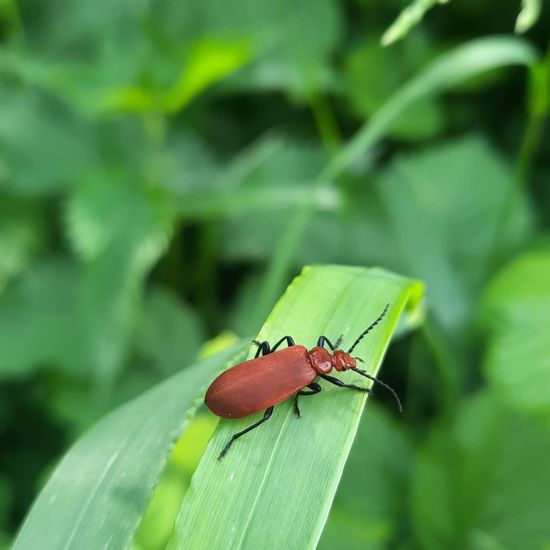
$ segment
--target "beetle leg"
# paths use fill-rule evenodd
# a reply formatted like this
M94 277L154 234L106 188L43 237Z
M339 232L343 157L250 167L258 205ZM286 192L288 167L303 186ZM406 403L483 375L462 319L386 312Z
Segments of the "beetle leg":
M247 428L233 435L219 455L218 460L220 460L226 455L234 441L243 435L247 433L260 425L271 417L274 407L272 406L265 410L263 418L258 421Z
M372 394L371 388L366 388L362 387L352 384L346 384L341 380L335 377L324 374L320 374L321 377L331 383L339 387L349 388L365 392Z
M271 352L274 352L282 343L286 341L288 347L291 347L295 345L295 341L292 337L287 335L287 336L282 337L276 344L275 343L271 349Z
M307 386L312 389L310 391L304 390L299 391L295 394L294 405L294 412L299 419L301 415L300 409L298 403L298 399L300 395L313 395L319 393L321 390L321 386L317 383L313 382Z
M254 341L252 342L258 346L257 352L256 350L255 358L257 358L261 355L268 355L272 351L268 342L266 341L261 342L257 340L252 340Z
M343 339L343 335L340 336L335 343L336 344L332 344L331 342L327 337L323 335L324 336L320 336L317 342L317 347L323 347L326 345L324 344L328 345L331 350L334 351L339 347Z
M284 336L271 348L269 343L266 341L261 342L257 340L253 340L253 343L257 345L258 349L256 353L255 358L257 358L261 355L267 355L275 351L280 345L286 341L288 347L294 346L296 341L290 336Z
M299 395L301 395L299 391L298 393L295 394L294 405L294 412L297 418L301 418L301 413L298 402Z

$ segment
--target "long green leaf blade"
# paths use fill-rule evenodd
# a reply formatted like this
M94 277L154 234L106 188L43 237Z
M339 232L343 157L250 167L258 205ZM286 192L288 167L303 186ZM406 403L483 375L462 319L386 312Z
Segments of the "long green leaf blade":
M449 0L414 0L400 12L397 18L385 32L381 39L382 46L388 46L403 38L409 33L411 29L421 21L428 10L429 10L437 4L444 4Z
M315 546L323 529L343 468L354 438L365 402L365 394L322 384L323 390L318 397L302 399L302 419L296 419L289 401L278 406L269 422L237 441L226 457L218 462L217 456L231 435L256 421L260 417L221 421L200 463L182 505L170 549L285 548L309 549ZM414 311L422 292L421 284L378 269L367 269L338 266L309 267L289 288L264 325L258 338L272 342L289 333L299 342L312 347L321 333L332 339L344 334L344 348L390 304L387 316L354 351L365 360L364 368L371 374L376 374L402 310ZM349 382L364 383L365 379L354 373L346 373L339 376Z
M79 440L63 459L34 504L14 544L14 550L109 549L121 549L129 547L133 535L146 509L163 468L176 440L180 437L199 402L198 397L206 384L229 360L244 349L244 344L239 344L230 349L185 370L108 415Z
M522 0L521 9L516 20L515 31L517 33L524 33L532 27L537 21L539 19L542 8L542 4L541 0Z
M438 57L416 76L400 87L339 151L326 166L317 178L316 184L320 186L337 178L354 163L363 157L387 135L401 115L413 106L420 99L436 95L456 85L493 69L514 65L529 66L537 60L537 53L524 39L503 36L477 39L460 46ZM272 305L283 286L303 234L313 215L315 204L311 202L306 204L295 214L279 239L268 268L258 300L258 315L264 315Z
M490 70L511 65L530 65L536 61L537 55L535 51L527 42L515 37L501 36L474 40L438 57L419 74L395 92L367 123L356 133L352 139L331 162L323 173L321 179L331 179L338 176L351 164L356 161L381 139L386 135L401 114L421 98L435 95L471 78Z

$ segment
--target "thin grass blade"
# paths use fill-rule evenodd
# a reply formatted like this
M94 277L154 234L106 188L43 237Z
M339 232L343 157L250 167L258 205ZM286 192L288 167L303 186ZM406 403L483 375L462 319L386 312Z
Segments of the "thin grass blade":
M537 52L525 41L515 37L499 36L488 38L481 38L462 45L438 57L417 76L413 78L393 94L376 113L354 136L326 168L320 179L330 180L338 176L349 166L360 158L388 132L401 114L421 98L435 95L478 75L490 70L511 65L520 65L529 66L537 60Z

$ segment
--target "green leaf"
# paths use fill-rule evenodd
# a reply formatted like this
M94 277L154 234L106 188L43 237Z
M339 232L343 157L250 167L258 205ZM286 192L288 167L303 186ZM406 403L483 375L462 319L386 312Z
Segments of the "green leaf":
M521 9L516 21L515 30L516 33L524 33L532 27L536 23L540 16L542 5L541 0L522 0L521 5Z
M251 0L232 2L231 9L227 10L227 5L216 0L210 0L202 4L213 12L217 7L224 15L220 17L209 16L209 31L226 33L246 36L255 46L256 60L238 74L231 85L238 88L253 88L265 90L283 90L303 101L322 90L333 87L333 77L330 65L330 59L341 38L343 30L341 10L339 3L333 0L303 0L298 3L288 0L280 0L276 2Z
M160 287L155 287L147 295L140 324L138 328L135 347L138 354L145 361L152 364L157 371L165 376L171 374L180 369L181 365L190 364L195 360L200 345L205 339L204 330L200 323L196 312L189 306L181 301L178 296L166 288Z
M333 159L323 173L325 177L334 178L360 158L383 137L388 133L400 116L420 99L432 96L486 71L509 65L530 65L537 60L537 54L527 42L513 37L491 37L474 40L458 47L438 57L416 76L396 91L376 113L354 136Z
M271 420L264 426L238 441L222 462L215 459L231 435L249 425L260 417L222 421L208 447L194 476L181 508L170 548L227 548L232 547L313 548L319 539L358 426L365 399L365 394L324 386L320 396L302 401L303 418L295 419L291 403L286 402L277 407ZM296 341L312 347L320 333L334 339L343 334L346 345L378 316L388 302L391 306L386 318L357 349L356 353L364 358L366 371L376 373L400 314L404 308L415 308L421 296L422 285L381 270L334 266L308 267L291 285L267 320L258 337L272 342L287 334L292 334ZM344 374L344 380L358 382L359 375Z
M0 52L0 70L55 95L89 116L117 113L139 113L152 111L173 113L181 109L210 86L240 68L250 59L251 53L247 38L217 35L210 32L198 33L196 28L187 33L180 28L177 35L160 37L166 30L167 23L158 17L163 7L151 13L146 3L139 2L134 5L115 6L105 3L95 11L82 6L77 1L44 6L44 13L36 30L33 34L35 40L25 51L7 50ZM203 4L196 2L198 12ZM79 43L80 49L74 49L74 43Z
M174 444L185 429L199 402L198 398L208 382L232 357L241 352L248 343L241 343L222 353L188 368L108 415L79 440L63 459L40 494L23 525L14 545L14 550L40 548L46 550L75 548L127 548L147 506Z
M326 153L319 147L276 136L269 135L259 139L237 157L227 166L210 177L208 185L186 189L177 193L178 201L178 212L188 218L201 218L220 217L240 223L247 220L260 221L266 216L274 215L276 219L287 218L288 209L295 209L303 205L313 204L317 210L335 211L341 203L341 193L332 187L323 186L316 189L313 185L315 177L326 159ZM246 220L242 219L242 214L248 214ZM231 230L229 226L223 233Z
M0 195L0 293L8 281L26 268L37 253L44 247L47 234L44 219L37 205Z
M490 332L490 337L484 367L490 382L503 398L522 411L550 415L550 340L548 336L548 327L550 323L550 252L544 250L524 255L515 260L498 274L490 284L485 294L483 308L483 319Z
M123 179L106 174L91 180L78 188L66 203L66 225L71 243L81 258L81 265L54 260L40 264L6 289L5 296L0 297L0 341L3 351L0 358L0 375L11 375L40 367L60 368L74 374L112 381L128 356L135 326L135 314L138 307L145 276L165 248L171 227L171 210L164 196L152 190L128 184Z
M0 166L5 163L0 174L0 183L13 194L22 195L42 196L75 186L84 173L97 167L99 160L93 128L84 124L68 111L60 107L54 108L37 94L24 89L9 93L0 88Z
M435 425L427 442L418 453L412 479L412 493L409 513L413 523L417 547L433 550L444 548L504 548L512 550L543 548L550 539L550 503L548 496L550 489L550 471L548 467L548 457L550 453L550 426L513 412L489 393L482 393L465 403L453 425Z
M144 112L154 110L169 113L174 113L184 108L195 98L213 84L239 69L248 61L250 56L249 49L246 43L234 42L224 42L203 39L190 47L180 74L176 81L168 87L166 91L157 92L135 86L116 88L106 93L99 107L101 111Z
M154 47L145 30L149 8L145 2L134 2L116 5L100 0L92 9L81 2L73 1L52 2L41 6L40 15L30 23L27 30L32 38L25 43L27 47L0 52L0 68L17 77L26 84L30 84L54 94L62 100L89 114L96 114L97 107L111 90L129 83L138 78L141 72L147 70L147 63ZM165 49L164 58L157 56L158 66L164 69L168 59L172 62L172 56Z
M67 231L72 245L83 260L91 262L109 252L110 248L121 243L131 250L133 262L129 269L139 271L156 259L165 244L170 227L170 219L171 210L165 197L162 193L146 186L140 182L129 181L129 174L121 173L100 173L91 177L72 194L66 208Z
M165 1L153 9L145 1L116 6L103 1L93 10L77 2L62 2L44 6L39 20L35 23L30 53L0 56L0 67L42 88L53 92L88 114L107 112L140 112L156 108L172 113L183 107L209 86L234 72L250 61L249 66L237 73L231 86L242 88L282 89L302 100L331 85L330 57L339 43L343 28L339 4L334 0L304 0L298 5L290 0L266 1L242 0L228 4L219 0L191 1L184 10L179 2Z
M164 96L164 109L169 112L174 112L185 106L210 85L232 73L245 64L250 56L249 49L245 43L219 43L213 40L200 42L193 48L188 65L174 86Z
M426 40L416 35L406 42L390 49L382 48L374 38L368 39L351 50L345 62L346 90L354 108L363 119L368 119L383 105L389 96L413 75L419 71L434 54ZM432 136L441 130L445 123L445 113L435 98L420 99L414 109L407 110L399 117L391 130L391 134L402 139L416 140Z
M37 367L59 368L72 373L82 372L81 367L87 363L81 344L83 338L82 327L77 310L77 272L69 263L56 260L48 260L25 272L23 276L13 281L0 296L0 378L24 374Z
M456 48L434 60L417 76L413 78L389 97L382 107L359 129L353 137L332 159L315 180L318 187L327 181L332 181L360 160L389 132L402 114L421 99L432 96L455 85L486 71L499 67L511 65L530 65L537 59L536 53L525 41L508 37L492 37L472 41ZM257 309L261 315L271 307L282 287L303 235L312 217L314 211L311 205L307 205L295 214L278 240L259 296Z
M448 0L413 0L399 15L389 28L385 32L381 40L382 46L388 46L401 39L407 35L413 27L419 23L423 18L426 12L437 4L443 4L448 2Z
M411 449L402 429L377 407L369 406L368 412L360 425L348 460L324 531L318 546L319 550L332 550L336 548L343 548L347 550L385 548L392 546L400 530L400 518L406 513L406 502L402 497L406 492L412 464Z
M155 490L154 496L140 525L135 537L135 541L133 547L139 548L139 550L156 550L165 547L169 540L172 532L174 522L180 503L187 488L187 484L179 472L175 472L168 466L168 472L164 472L159 484Z
M66 216L68 234L74 249L85 262L80 287L80 298L81 315L86 326L87 350L95 372L103 379L111 379L121 367L127 354L134 321L134 313L140 299L145 275L165 249L171 228L171 209L164 195L146 187L128 183L126 175L121 177L110 174L102 174L93 178L75 192L67 203Z
M431 147L422 152L398 156L378 180L377 189L389 219L387 230L392 236L400 263L395 267L426 280L432 306L441 324L452 331L462 327L470 321L474 302L479 294L491 267L488 260L495 254L508 253L526 240L532 228L532 219L524 194L519 191L505 224L500 228L500 216L515 185L512 167L481 139L474 136Z
M12 488L8 478L2 475L0 478L0 547L1 549L5 543L7 549L7 532L5 535L5 528L7 531L9 512L11 507L12 493Z
M186 429L184 435L178 442L156 489L150 504L135 536L134 543L144 550L156 550L160 548L165 548L172 534L173 526L179 510L183 496L188 487L193 473L196 468L218 422L218 418L213 415L205 413L200 413L195 416Z
M222 41L232 39L243 41L249 46L252 59L250 64L231 78L229 88L275 90L284 90L303 99L308 94L328 85L331 78L330 57L341 39L343 28L340 4L333 0L304 0L298 3L287 0L272 2L268 0L244 0L225 2L218 0L192 1L183 10L179 2L171 0L164 2L154 10L155 21L174 42L181 41L183 35L189 42L202 37Z
M471 319L472 309L491 269L490 261L493 256L505 257L524 243L532 234L534 220L523 189L514 191L513 166L480 136L472 136L440 143L409 154L397 154L384 170L369 180L369 185L357 190L307 186L311 193L325 191L315 210L322 213L323 224L311 223L304 231L293 265L297 267L301 262L328 261L335 258L348 263L377 263L426 281L432 307L442 325L454 332L465 327ZM231 215L231 200L225 201L226 208L221 239L223 256L232 260L269 260L278 239L292 219L293 210L282 209L285 198L276 196L285 189L271 183L271 177L264 182L273 189L264 191L262 176L269 176L271 170L269 157L250 176L251 187L257 195L259 212L244 217ZM516 196L504 224L500 223L501 213L512 191ZM288 143L288 151L297 150L306 166L307 150ZM272 157L284 161L289 155L277 154ZM271 197L270 204L261 199Z

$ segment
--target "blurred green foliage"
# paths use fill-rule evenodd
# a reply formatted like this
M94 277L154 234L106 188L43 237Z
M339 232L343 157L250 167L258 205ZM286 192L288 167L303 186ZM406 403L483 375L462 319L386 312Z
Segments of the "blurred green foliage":
M548 471L550 392L550 239L550 142L545 124L550 106L549 9L540 2L415 2L386 36L400 40L385 49L379 42L406 3L347 0L154 2L59 0L0 1L0 547L8 545L49 470L73 440L104 413L195 361L200 345L225 329L250 337L288 280L306 263L325 262L383 266L426 281L429 310L423 329L394 343L382 374L405 396L406 414L397 420L370 404L319 547L324 548L541 548L550 544ZM463 82L453 73L438 85L449 93L423 95L411 108L395 111L396 120L335 177L322 169L343 157L345 144L366 121L379 121L389 97L423 73L434 59L473 38L513 32L514 22L540 57L526 69L502 67ZM136 548L162 548L195 464L175 453L136 539ZM211 431L213 419L200 416L186 437L198 455Z

